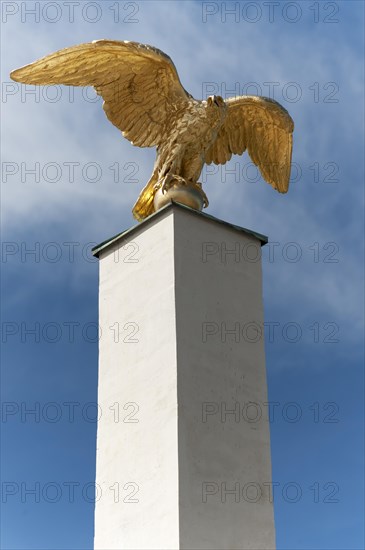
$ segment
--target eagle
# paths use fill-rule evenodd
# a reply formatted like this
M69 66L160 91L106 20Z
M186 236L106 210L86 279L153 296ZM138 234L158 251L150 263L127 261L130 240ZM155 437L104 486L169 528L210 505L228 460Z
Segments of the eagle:
M140 194L132 210L134 216L139 222L154 212L154 196L160 188L164 194L176 181L202 187L198 180L205 163L225 164L235 154L242 155L246 150L253 162L259 169L263 178L279 192L284 194L288 191L291 165L293 121L288 112L274 99L256 96L242 96L225 99L215 94L204 100L197 100L185 90L180 81L175 65L167 54L152 46L130 41L119 41L103 39L65 48L11 72L10 77L17 82L39 85L93 86L104 101L103 108L107 117L133 145L140 147L156 147L157 154L152 176ZM205 206L209 202L204 194Z

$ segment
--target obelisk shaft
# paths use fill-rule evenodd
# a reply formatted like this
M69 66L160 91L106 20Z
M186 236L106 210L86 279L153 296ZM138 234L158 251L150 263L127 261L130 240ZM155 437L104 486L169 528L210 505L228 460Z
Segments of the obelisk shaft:
M266 417L257 415L267 401L267 393L263 333L263 318L260 251L262 242L258 236L173 204L131 231L100 249L100 344L98 397L102 415L98 425L96 482L101 494L95 509L95 549L266 549L275 547L273 508L270 496L271 472L269 425Z

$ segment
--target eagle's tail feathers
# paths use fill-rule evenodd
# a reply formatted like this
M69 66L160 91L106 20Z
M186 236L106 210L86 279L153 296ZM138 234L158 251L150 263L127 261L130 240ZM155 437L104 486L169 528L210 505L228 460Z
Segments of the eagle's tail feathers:
M157 170L154 170L153 174L148 182L141 192L132 210L133 216L139 221L141 221L150 215L154 212L154 204L155 186L158 181L158 174Z

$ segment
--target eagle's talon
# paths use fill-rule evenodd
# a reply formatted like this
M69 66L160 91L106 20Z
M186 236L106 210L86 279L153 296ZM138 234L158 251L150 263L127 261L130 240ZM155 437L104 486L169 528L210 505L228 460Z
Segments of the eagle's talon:
M200 190L203 200L203 207L206 208L209 206L209 201L207 197L207 196L203 190L201 186L200 185Z
M166 175L168 176L165 176L162 183L161 188L162 193L165 194L173 185L173 179L171 175Z

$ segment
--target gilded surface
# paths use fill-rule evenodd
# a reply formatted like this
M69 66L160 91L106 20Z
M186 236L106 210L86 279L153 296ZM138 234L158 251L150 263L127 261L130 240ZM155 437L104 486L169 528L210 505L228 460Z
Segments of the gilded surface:
M154 211L154 196L157 190L166 191L177 182L200 189L206 204L207 200L198 181L204 163L225 164L233 154L241 154L246 150L266 181L282 194L288 191L291 165L293 122L287 111L275 101L264 97L244 96L224 100L219 96L211 96L205 101L196 100L183 88L172 60L158 48L134 42L106 40L99 40L61 50L14 71L10 75L13 80L24 83L42 85L60 84L78 86L92 86L104 100L103 108L108 118L132 144L141 147L157 147L157 155L152 176L140 194L133 208L133 214L137 220L142 220Z

